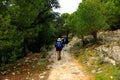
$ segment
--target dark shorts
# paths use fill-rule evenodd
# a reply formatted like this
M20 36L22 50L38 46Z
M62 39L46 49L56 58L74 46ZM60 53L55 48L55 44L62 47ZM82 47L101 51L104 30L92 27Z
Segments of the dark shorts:
M63 49L60 47L56 47L56 51L61 51Z

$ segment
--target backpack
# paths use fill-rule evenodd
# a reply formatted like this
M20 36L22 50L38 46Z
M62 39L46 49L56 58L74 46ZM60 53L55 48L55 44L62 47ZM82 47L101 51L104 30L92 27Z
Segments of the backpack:
M66 43L68 42L67 37L64 37L63 42Z
M64 41L65 43L67 40L65 36Z
M57 48L62 48L63 46L61 41L57 41L55 45Z

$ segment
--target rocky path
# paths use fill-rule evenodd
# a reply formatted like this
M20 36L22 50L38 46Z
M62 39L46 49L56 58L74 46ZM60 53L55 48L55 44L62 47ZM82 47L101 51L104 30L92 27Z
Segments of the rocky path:
M46 80L94 80L92 76L88 75L80 64L78 64L78 63L70 54L69 52L70 46L71 48L74 43L75 41L76 43L77 38L73 38L73 40L69 43L67 47L63 48L62 53L62 59L59 61L57 61L55 51L55 49L54 49L48 53L51 55L51 56L49 60L50 61L54 62L50 65L48 65L49 70L50 68L50 73L48 79Z

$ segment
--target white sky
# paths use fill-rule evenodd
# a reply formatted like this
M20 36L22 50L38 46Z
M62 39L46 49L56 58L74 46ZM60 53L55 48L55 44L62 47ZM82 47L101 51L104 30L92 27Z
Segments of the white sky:
M82 0L58 0L61 7L60 9L55 10L53 10L62 14L63 13L70 13L70 14L77 10L77 8L80 2L82 2Z

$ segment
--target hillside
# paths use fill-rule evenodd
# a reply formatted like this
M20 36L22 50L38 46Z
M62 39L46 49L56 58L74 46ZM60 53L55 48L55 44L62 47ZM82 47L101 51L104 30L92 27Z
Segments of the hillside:
M115 30L117 31L113 31L99 32L98 35L99 39L97 43L98 44L94 44L94 43L89 41L89 43L84 47L83 48L80 44L80 39L76 42L74 46L71 50L71 54L72 53L74 54L76 59L80 61L81 64L82 62L82 66L83 64L91 75L92 73L95 77L95 80L119 80L120 78L120 77L118 77L120 70L120 65L119 67L120 63L120 30ZM87 36L87 39L91 40L91 37L89 36Z

